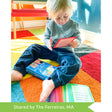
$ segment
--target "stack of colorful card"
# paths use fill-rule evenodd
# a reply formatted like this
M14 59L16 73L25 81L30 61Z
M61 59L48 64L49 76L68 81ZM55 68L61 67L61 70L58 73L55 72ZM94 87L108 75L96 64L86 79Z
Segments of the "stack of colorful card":
M58 87L59 88L54 89L54 90L46 101L47 102L94 102L94 99L91 92L89 87L85 85L75 84L66 84L66 85Z

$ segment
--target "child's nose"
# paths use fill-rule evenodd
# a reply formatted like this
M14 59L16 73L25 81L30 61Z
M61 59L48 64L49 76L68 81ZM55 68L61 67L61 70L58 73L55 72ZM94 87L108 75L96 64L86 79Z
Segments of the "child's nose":
M64 18L62 18L61 17L60 22L64 22Z

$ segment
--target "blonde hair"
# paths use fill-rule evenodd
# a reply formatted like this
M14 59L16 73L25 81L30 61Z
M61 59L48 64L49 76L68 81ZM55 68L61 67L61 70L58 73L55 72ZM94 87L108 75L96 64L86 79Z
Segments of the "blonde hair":
M61 11L67 12L68 15L69 13L69 17L71 17L73 13L73 11L72 0L47 0L47 4L46 7L47 5L47 10L49 17L49 18L53 19L53 17L56 17L59 13Z

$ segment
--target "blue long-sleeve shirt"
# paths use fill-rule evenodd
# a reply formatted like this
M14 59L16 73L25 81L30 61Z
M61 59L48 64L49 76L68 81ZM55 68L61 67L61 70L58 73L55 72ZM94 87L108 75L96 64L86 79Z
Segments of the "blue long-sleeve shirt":
M81 41L79 28L79 24L74 21L70 19L69 20L66 24L62 25L60 25L56 23L52 20L49 20L47 23L44 35L45 37L44 42L46 46L47 44L47 42L50 38L51 37L53 42L52 47L57 43L58 39L63 38L71 37L76 36L77 36L76 40L78 41L78 47L81 43ZM73 48L69 47L71 46L67 46L62 48L66 48L66 49L74 52Z

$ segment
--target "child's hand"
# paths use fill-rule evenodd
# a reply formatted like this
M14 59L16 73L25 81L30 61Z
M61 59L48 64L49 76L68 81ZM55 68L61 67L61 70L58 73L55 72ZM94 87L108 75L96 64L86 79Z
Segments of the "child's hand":
M51 93L55 87L53 81L51 80L44 80L43 83L42 94L41 92L40 98L40 102L45 102L48 97Z
M75 48L79 45L78 44L77 40L72 41L69 45L73 48Z
M51 36L50 39L47 44L47 46L52 52L52 44L53 42Z

